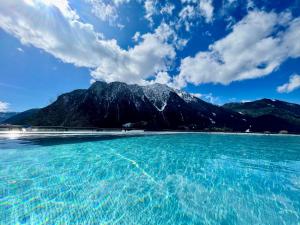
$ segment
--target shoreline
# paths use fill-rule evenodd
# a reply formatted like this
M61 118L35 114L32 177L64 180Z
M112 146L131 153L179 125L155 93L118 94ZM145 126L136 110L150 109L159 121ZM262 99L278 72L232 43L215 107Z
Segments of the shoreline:
M197 134L214 135L212 134L219 135L233 135L266 136L295 136L300 137L300 134L291 134L269 133L254 133L232 132L221 132L199 131L151 131L137 130L133 130L127 131L121 130L119 131L0 131L0 138L7 138L30 137L54 137L58 136L65 137L88 136L95 136L93 137L100 136L136 136L157 135L161 135L184 134Z

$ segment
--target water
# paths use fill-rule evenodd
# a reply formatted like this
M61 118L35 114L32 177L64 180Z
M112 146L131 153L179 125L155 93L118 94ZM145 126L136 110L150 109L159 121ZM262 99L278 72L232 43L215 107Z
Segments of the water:
M268 136L201 134L176 134L172 135L160 135L120 138L93 138L14 140L0 139L0 224L200 224L299 224L300 220L300 137L292 136Z

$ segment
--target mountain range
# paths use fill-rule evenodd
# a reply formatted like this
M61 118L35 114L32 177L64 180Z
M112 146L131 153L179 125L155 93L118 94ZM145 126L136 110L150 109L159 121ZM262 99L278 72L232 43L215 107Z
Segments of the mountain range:
M281 130L284 130L295 133L300 133L300 105L286 102L278 100L264 99L251 102L239 103L229 103L224 105L223 107L240 113L241 114L251 116L253 119L254 125L251 131L257 132L266 131L277 132Z
M90 88L76 90L59 96L56 101L46 107L39 109L32 109L16 115L3 122L7 124L12 124L36 126L58 126L73 127L126 128L138 128L150 130L191 130L243 132L247 131L260 132L279 132L283 130L295 133L300 133L300 105L288 103L280 101L265 99L247 103L232 103L221 106L217 106L206 102L188 93L178 90L173 89L165 85L159 84L155 84L146 86L130 85L119 82L106 83L98 81L92 84Z
M0 123L16 115L18 114L15 112L0 112Z

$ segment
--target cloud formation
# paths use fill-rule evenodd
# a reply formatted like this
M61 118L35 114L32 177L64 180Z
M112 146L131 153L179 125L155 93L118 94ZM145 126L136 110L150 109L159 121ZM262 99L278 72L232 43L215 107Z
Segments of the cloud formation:
M155 76L160 73L169 70L169 66L176 55L174 47L170 44L167 43L168 39L174 34L168 25L162 23L155 31L154 33L147 33L141 36L142 41L132 48L127 51L123 50L112 59L110 58L102 59L96 70L91 73L93 77L98 80L104 80L108 82L117 81L121 81L131 83L145 84L147 78Z
M98 18L103 21L107 21L111 24L118 18L117 9L117 7L116 6L112 4L108 4L101 0L86 0L86 2L90 4L92 8L92 13Z
M153 24L153 19L152 17L159 12L158 7L157 9L157 4L158 4L156 0L145 0L144 4L145 12L146 10L145 18L149 21L152 26Z
M228 84L234 81L252 79L268 75L275 70L288 58L296 58L300 56L300 44L299 40L300 34L300 18L293 19L289 13L285 13L277 14L273 12L268 13L261 11L252 11L244 18L239 22L233 26L232 31L225 37L210 45L208 51L203 51L199 52L193 57L186 57L181 62L179 75L175 77L174 81L178 87L183 87L190 83L197 85L205 83L213 83Z
M179 13L179 18L178 25L184 25L186 30L186 31L190 31L190 29L193 25L198 23L199 22L199 18L204 18L205 22L210 24L213 20L214 7L212 1L213 0L181 0L183 7Z
M115 25L120 27L124 26L116 22L116 21L118 18L118 9L120 5L131 2L129 1L131 0L114 0L110 1L102 0L85 0L86 3L90 4L91 8L91 12L98 18L102 21L107 22L105 21L109 22L110 25Z
M171 1L147 0L143 1L137 0L139 2L143 3L145 11L145 19L149 21L151 27L154 25L155 18L165 22L169 24L174 24L178 31L181 27L184 27L186 31L190 32L190 28L202 22L209 23L213 22L214 16L214 8L212 0L180 0L179 3L181 4L175 4ZM177 10L174 9L181 9Z
M282 93L289 93L299 88L300 88L300 75L295 74L291 76L290 75L289 82L282 85L277 88L277 92Z
M0 112L6 112L7 111L9 107L9 103L0 101Z
M212 4L212 0L200 0L199 4L200 14L205 18L206 22L211 22L213 19L213 14L214 8Z
M172 42L177 43L177 39L180 41L168 25L163 23L152 33L147 33L141 36L142 41L132 48L126 49L121 49L115 39L105 40L102 34L96 32L91 24L81 22L80 18L70 7L67 0L43 1L45 0L14 0L6 1L2 0L0 11L0 27L20 40L25 45L31 45L41 49L66 63L71 63L77 66L91 68L93 78L108 81L124 81L130 83L144 83L146 78L155 77L157 73L166 71L176 54ZM120 4L126 0L115 0L116 4ZM175 41L170 40L171 38L176 39Z
M168 2L162 2L155 0L138 1L145 9L145 18L153 22L153 17L158 14L163 15L160 24L153 27L146 33L136 32L132 39L135 45L127 48L121 48L115 39L105 39L103 34L95 31L93 25L82 21L78 14L70 6L68 0L0 0L0 28L16 37L25 45L31 45L43 50L64 62L71 63L76 66L89 68L93 80L103 80L108 82L119 81L130 83L144 84L156 82L169 84L174 87L181 88L189 84L218 83L225 85L235 81L258 78L270 74L289 58L298 58L300 54L300 17L294 19L289 12L282 13L268 12L255 10L250 12L239 22L232 26L230 32L224 37L210 45L208 50L199 52L193 56L188 56L180 60L176 59L177 53L185 47L188 41L188 35L182 35L181 25L188 30L195 23L202 22L210 23L214 21L214 8L212 0L181 0L181 9L174 9L179 6ZM118 16L116 9L122 4L127 3L131 0L84 0L93 6L94 13L106 21L114 21ZM173 72L178 75L172 77ZM177 70L178 60L180 65ZM106 11L107 7L112 9Z
M205 101L209 102L213 104L218 104L219 100L219 97L212 96L214 95L211 93L206 94L198 93L189 93L192 95Z

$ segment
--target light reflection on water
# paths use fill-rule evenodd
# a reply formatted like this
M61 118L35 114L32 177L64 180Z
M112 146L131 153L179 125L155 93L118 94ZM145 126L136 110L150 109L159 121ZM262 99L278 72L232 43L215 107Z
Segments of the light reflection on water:
M198 134L177 134L175 135L159 135L124 138L96 138L86 137L68 138L0 140L0 224L142 224L297 224L300 220L300 136L269 136Z

